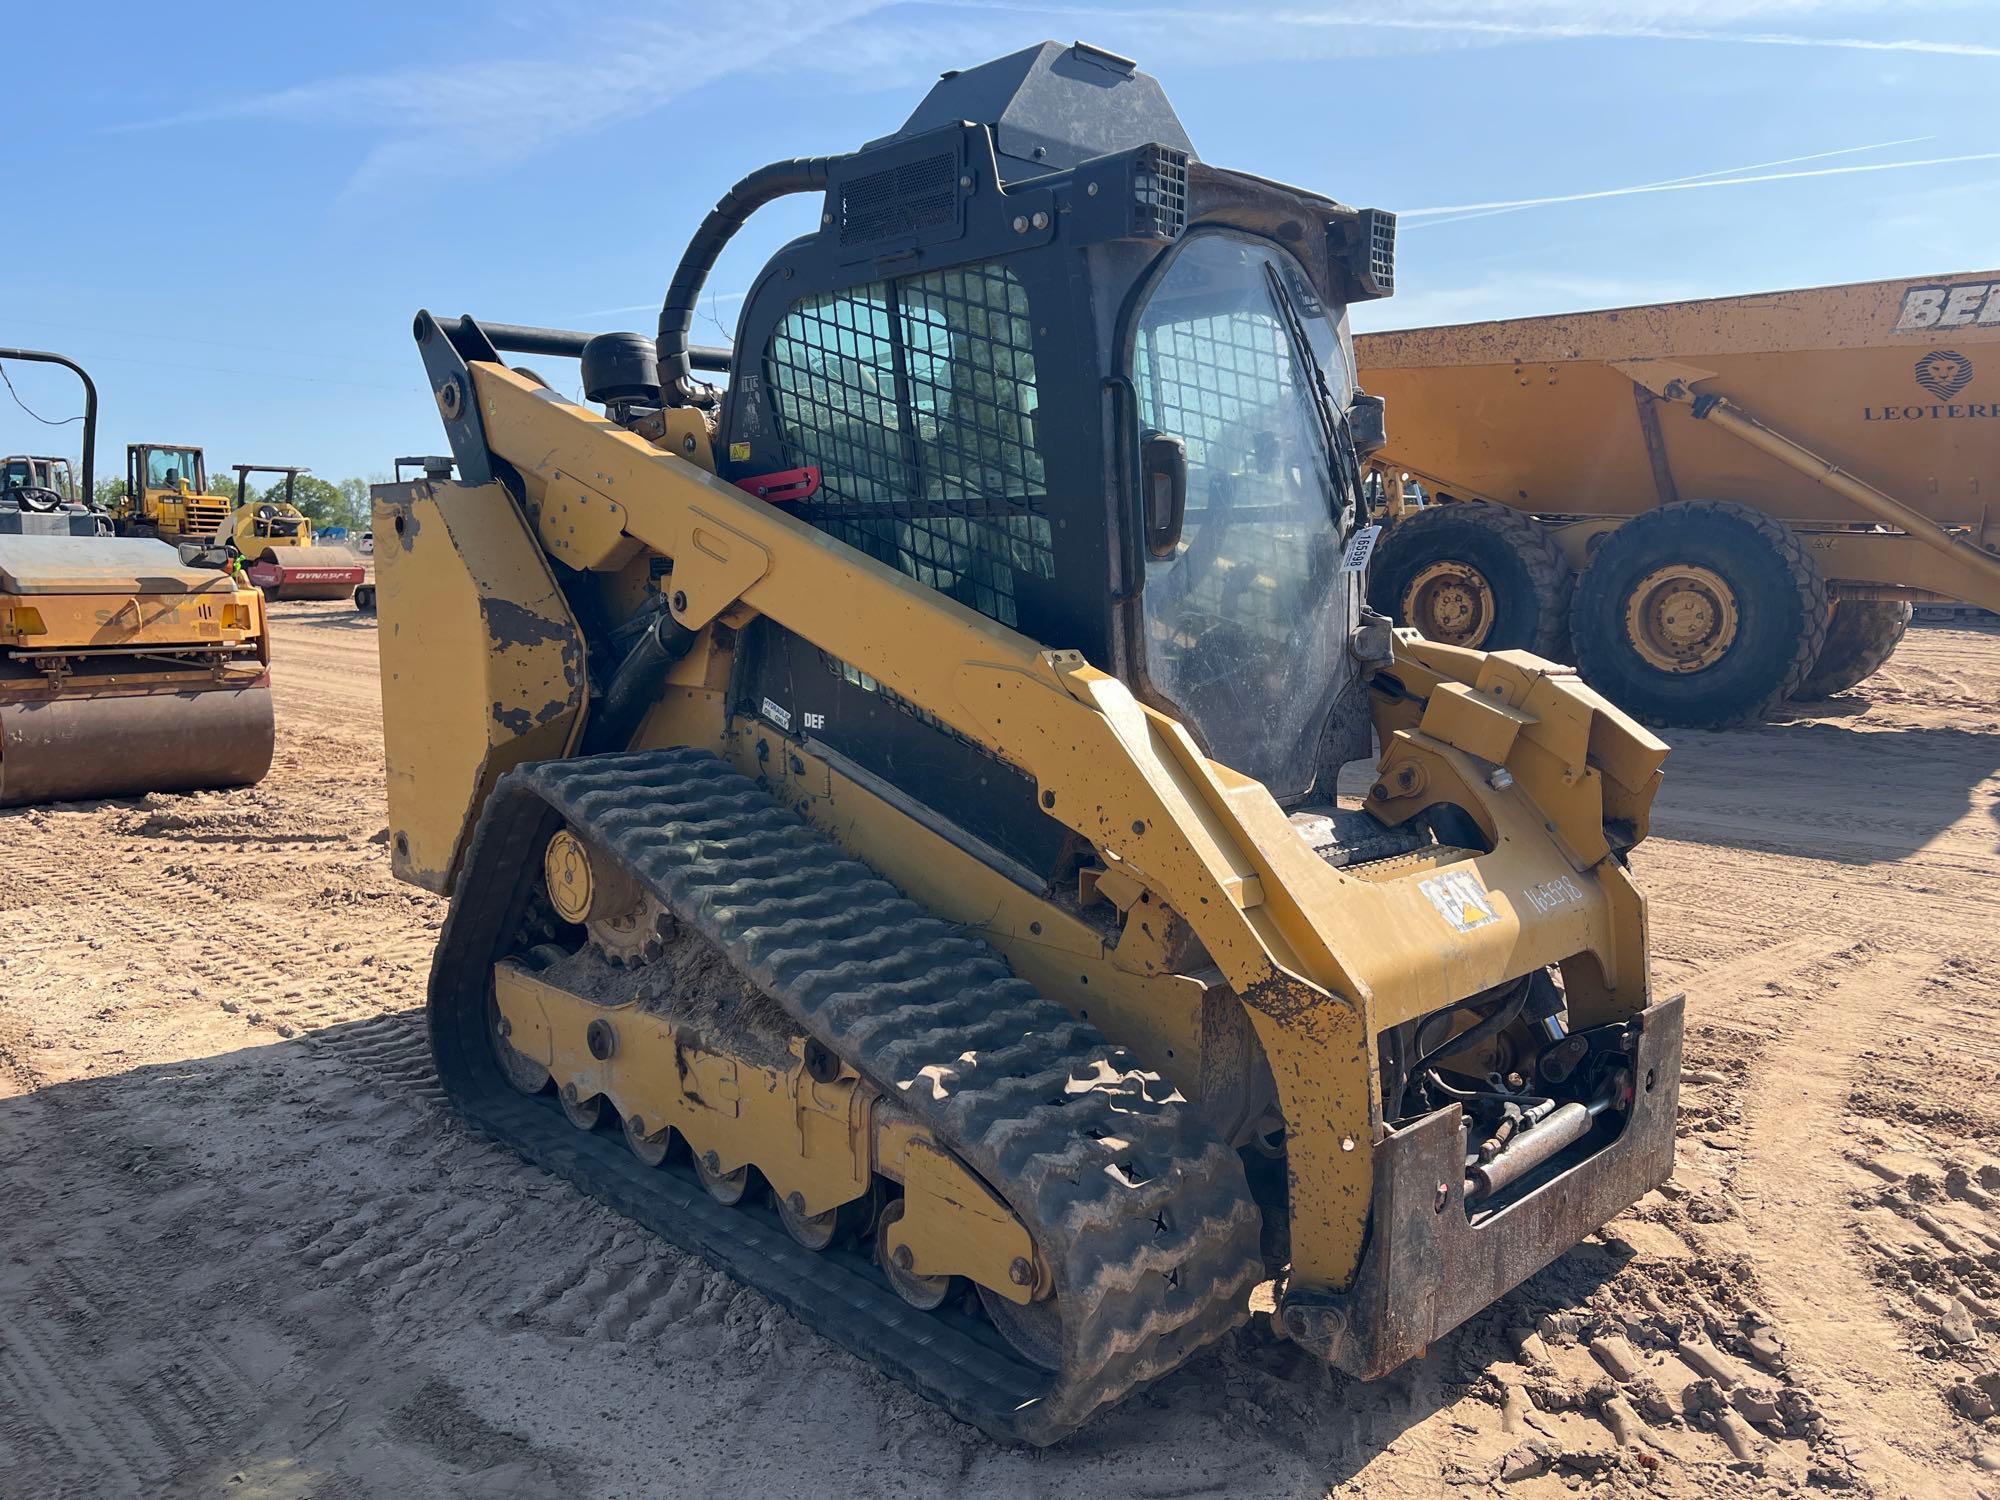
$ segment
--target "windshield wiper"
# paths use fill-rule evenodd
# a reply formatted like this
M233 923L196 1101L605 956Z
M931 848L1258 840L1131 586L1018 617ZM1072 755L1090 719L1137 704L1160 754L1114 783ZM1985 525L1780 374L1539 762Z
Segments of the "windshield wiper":
M1337 470L1347 497L1333 519L1344 534L1347 511L1360 515L1360 462L1344 410L1337 406L1300 317L1276 265L1267 259L1264 266L1268 288L1294 350L1295 359L1308 373L1313 408L1320 425L1330 468Z

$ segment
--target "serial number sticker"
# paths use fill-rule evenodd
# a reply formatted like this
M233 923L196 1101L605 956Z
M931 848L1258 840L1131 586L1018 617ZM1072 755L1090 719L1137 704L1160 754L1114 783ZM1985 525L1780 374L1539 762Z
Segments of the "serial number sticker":
M761 700L761 713L782 730L790 731L792 718L791 712L767 697Z
M1343 557L1342 571L1348 573L1359 573L1366 569L1382 530L1381 524L1372 524L1358 530L1353 536Z
M729 447L729 457L732 462L746 462L751 458L752 450L750 442L732 442Z
M1419 882L1419 887L1449 925L1458 932L1467 933L1498 919L1498 914L1485 890L1475 876L1465 871L1447 871Z
M1584 901L1584 893L1570 877L1564 876L1526 889L1523 894L1528 902L1538 914L1545 914L1566 905L1578 903Z

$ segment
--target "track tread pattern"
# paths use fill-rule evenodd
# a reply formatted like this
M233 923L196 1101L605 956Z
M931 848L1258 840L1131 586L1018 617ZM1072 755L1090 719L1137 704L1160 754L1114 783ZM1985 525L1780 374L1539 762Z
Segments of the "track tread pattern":
M441 1077L466 1112L546 1166L554 1143L521 1139L524 1127L492 1124L498 1075L482 1080L472 1022L482 1028L486 974L525 910L540 846L559 817L618 861L792 1015L976 1169L1019 1214L1054 1271L1064 1356L1060 1374L1031 1373L992 1344L946 1348L951 1327L895 1303L857 1318L820 1318L825 1291L796 1283L800 1270L824 1282L838 1263L774 1265L731 1248L717 1262L993 1435L1046 1444L1247 1319L1249 1289L1262 1276L1258 1217L1237 1156L1159 1076L1013 974L988 945L919 906L706 751L673 748L523 766L500 782L476 833L433 974L431 1022ZM907 1330L913 1318L933 1358L913 1363L882 1322ZM708 1255L707 1236L662 1231ZM841 1293L851 1314L860 1300L851 1285ZM496 926L496 901L516 915Z

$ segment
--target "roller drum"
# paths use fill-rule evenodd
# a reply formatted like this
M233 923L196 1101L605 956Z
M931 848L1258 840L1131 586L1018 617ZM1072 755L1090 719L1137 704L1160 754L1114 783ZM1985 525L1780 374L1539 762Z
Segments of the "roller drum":
M267 685L147 694L76 696L0 704L0 806L246 785L260 781L270 769L275 737L271 694Z
M355 554L339 547L314 545L266 548L253 567L253 582L268 569L277 569L276 582L262 585L269 597L282 600L342 600L350 598L365 576L365 568Z

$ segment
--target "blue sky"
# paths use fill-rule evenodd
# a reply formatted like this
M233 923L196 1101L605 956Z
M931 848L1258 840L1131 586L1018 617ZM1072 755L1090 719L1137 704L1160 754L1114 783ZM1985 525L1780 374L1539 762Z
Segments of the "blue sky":
M99 468L118 469L124 442L140 437L204 442L212 462L300 462L331 478L384 471L393 456L442 446L407 326L415 308L596 329L648 328L685 237L729 182L768 159L843 151L897 126L936 75L1046 38L1080 38L1129 55L1162 78L1202 157L1405 213L1397 298L1356 314L1365 329L1884 277L1994 268L2000 256L2000 10L1993 0L1631 0L1380 0L1356 4L1040 6L1022 3L745 0L701 6L548 0L282 6L112 4L20 5L6 27L9 57L46 57L47 67L10 70L0 156L14 227L0 239L0 342L67 351L93 369L104 395ZM800 200L760 214L711 279L716 317L734 333L733 293L817 208ZM10 366L19 393L46 416L77 411L72 383ZM0 391L0 452L75 443L33 423ZM1700 173L1765 181L1680 186Z

